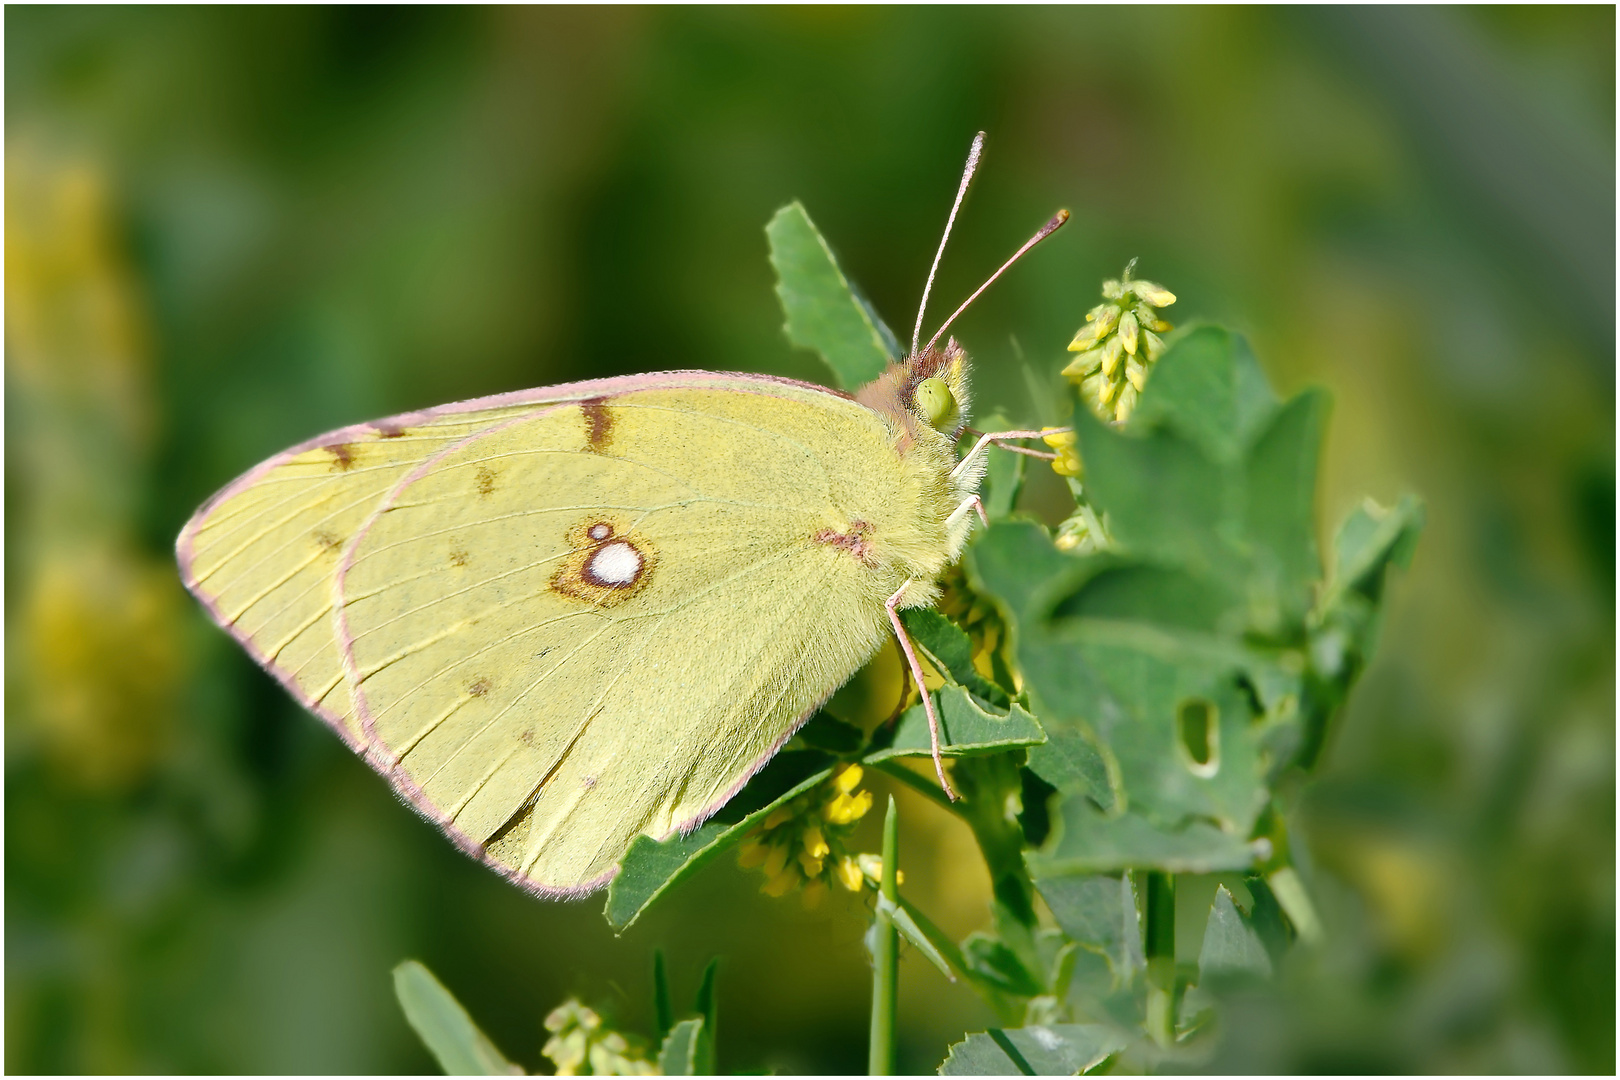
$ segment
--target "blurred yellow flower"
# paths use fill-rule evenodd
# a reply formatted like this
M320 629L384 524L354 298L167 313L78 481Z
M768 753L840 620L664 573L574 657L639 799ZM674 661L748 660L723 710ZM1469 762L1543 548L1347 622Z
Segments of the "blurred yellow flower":
M571 998L551 1012L545 1019L545 1028L553 1033L542 1049L542 1054L552 1061L559 1076L591 1075L642 1076L660 1074L657 1065L648 1059L645 1050L621 1034L606 1027L598 1013Z

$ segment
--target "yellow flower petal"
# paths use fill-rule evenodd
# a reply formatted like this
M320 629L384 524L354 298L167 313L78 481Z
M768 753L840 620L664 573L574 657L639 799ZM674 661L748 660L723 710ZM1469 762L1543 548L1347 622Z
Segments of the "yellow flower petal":
M863 768L857 764L851 764L835 777L835 786L843 793L850 793L859 785L863 776Z
M1146 368L1133 357L1126 362L1126 376L1132 386L1139 392L1143 389L1146 377Z
M1143 301L1155 307L1164 307L1172 305L1176 302L1176 296L1156 283L1140 280L1131 282L1131 291Z
M1126 352L1134 356L1137 350L1139 325L1136 315L1132 313L1126 313L1119 321L1118 339L1121 341Z
M769 851L769 847L757 839L751 839L744 842L739 849L738 861L740 868L751 869L763 865Z
M767 896L780 897L793 888L800 880L800 874L797 868L789 866L783 869L768 881L762 890Z
M857 891L861 889L864 877L857 859L851 856L846 856L838 862L836 869L836 875L840 883L849 891Z
M806 883L802 891L802 901L806 910L812 910L818 907L828 892L827 884L822 880L817 879Z
M769 814L764 821L763 826L764 830L771 830L791 819L795 815L790 803L778 807Z
M772 845L763 864L763 871L767 877L773 878L781 874L788 861L790 853L788 847L784 845Z
M821 858L829 853L830 849L818 826L813 823L806 827L802 835L802 840L805 854L813 858Z
M1111 381L1115 378L1124 352L1122 339L1117 337L1109 341L1103 352L1101 369L1104 376Z

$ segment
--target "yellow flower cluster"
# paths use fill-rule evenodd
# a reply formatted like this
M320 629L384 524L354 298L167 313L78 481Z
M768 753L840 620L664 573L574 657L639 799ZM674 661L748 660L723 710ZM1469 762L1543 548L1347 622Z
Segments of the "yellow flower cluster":
M1081 354L1065 368L1063 374L1078 384L1086 401L1102 418L1122 422L1129 416L1146 381L1149 370L1166 348L1160 336L1172 327L1158 317L1156 309L1174 304L1176 296L1153 282L1131 279L1136 260L1132 260L1119 280L1105 281L1102 291L1105 301L1086 314L1087 321L1067 348Z
M645 1052L621 1034L606 1027L599 1014L572 998L550 1012L543 1023L552 1035L542 1049L542 1054L553 1062L558 1076L595 1075L626 1076L660 1075L660 1071L654 1062L647 1060Z
M755 834L741 844L738 863L745 869L760 868L767 879L762 891L771 896L781 896L801 886L805 907L816 907L834 880L850 891L859 891L865 882L875 888L881 877L881 858L875 855L851 855L845 846L858 821L869 811L874 801L871 792L858 789L864 773L860 765L850 763L824 784L776 808L766 817Z

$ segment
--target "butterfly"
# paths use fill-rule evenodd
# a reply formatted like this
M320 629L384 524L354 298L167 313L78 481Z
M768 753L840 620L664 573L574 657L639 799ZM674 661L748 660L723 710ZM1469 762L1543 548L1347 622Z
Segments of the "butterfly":
M304 442L254 467L203 504L178 536L181 578L220 626L457 845L537 895L579 896L606 885L634 839L693 829L736 794L814 711L895 633L919 687L924 673L898 613L936 600L940 574L959 556L969 532L988 445L1040 432L986 433L959 459L969 400L967 356L954 339L936 346L966 303L919 349L926 297L984 144L976 137L919 310L910 353L853 395L773 376L681 371L603 379L474 399L343 428ZM939 782L954 797L940 759L934 702L924 693ZM1068 217L1060 211L967 301Z

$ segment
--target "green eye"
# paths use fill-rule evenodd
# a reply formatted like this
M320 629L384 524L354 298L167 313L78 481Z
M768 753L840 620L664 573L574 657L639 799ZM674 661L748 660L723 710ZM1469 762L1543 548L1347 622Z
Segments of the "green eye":
M960 418L958 405L948 385L940 378L930 377L918 384L914 392L915 403L932 427L943 430L954 427Z

